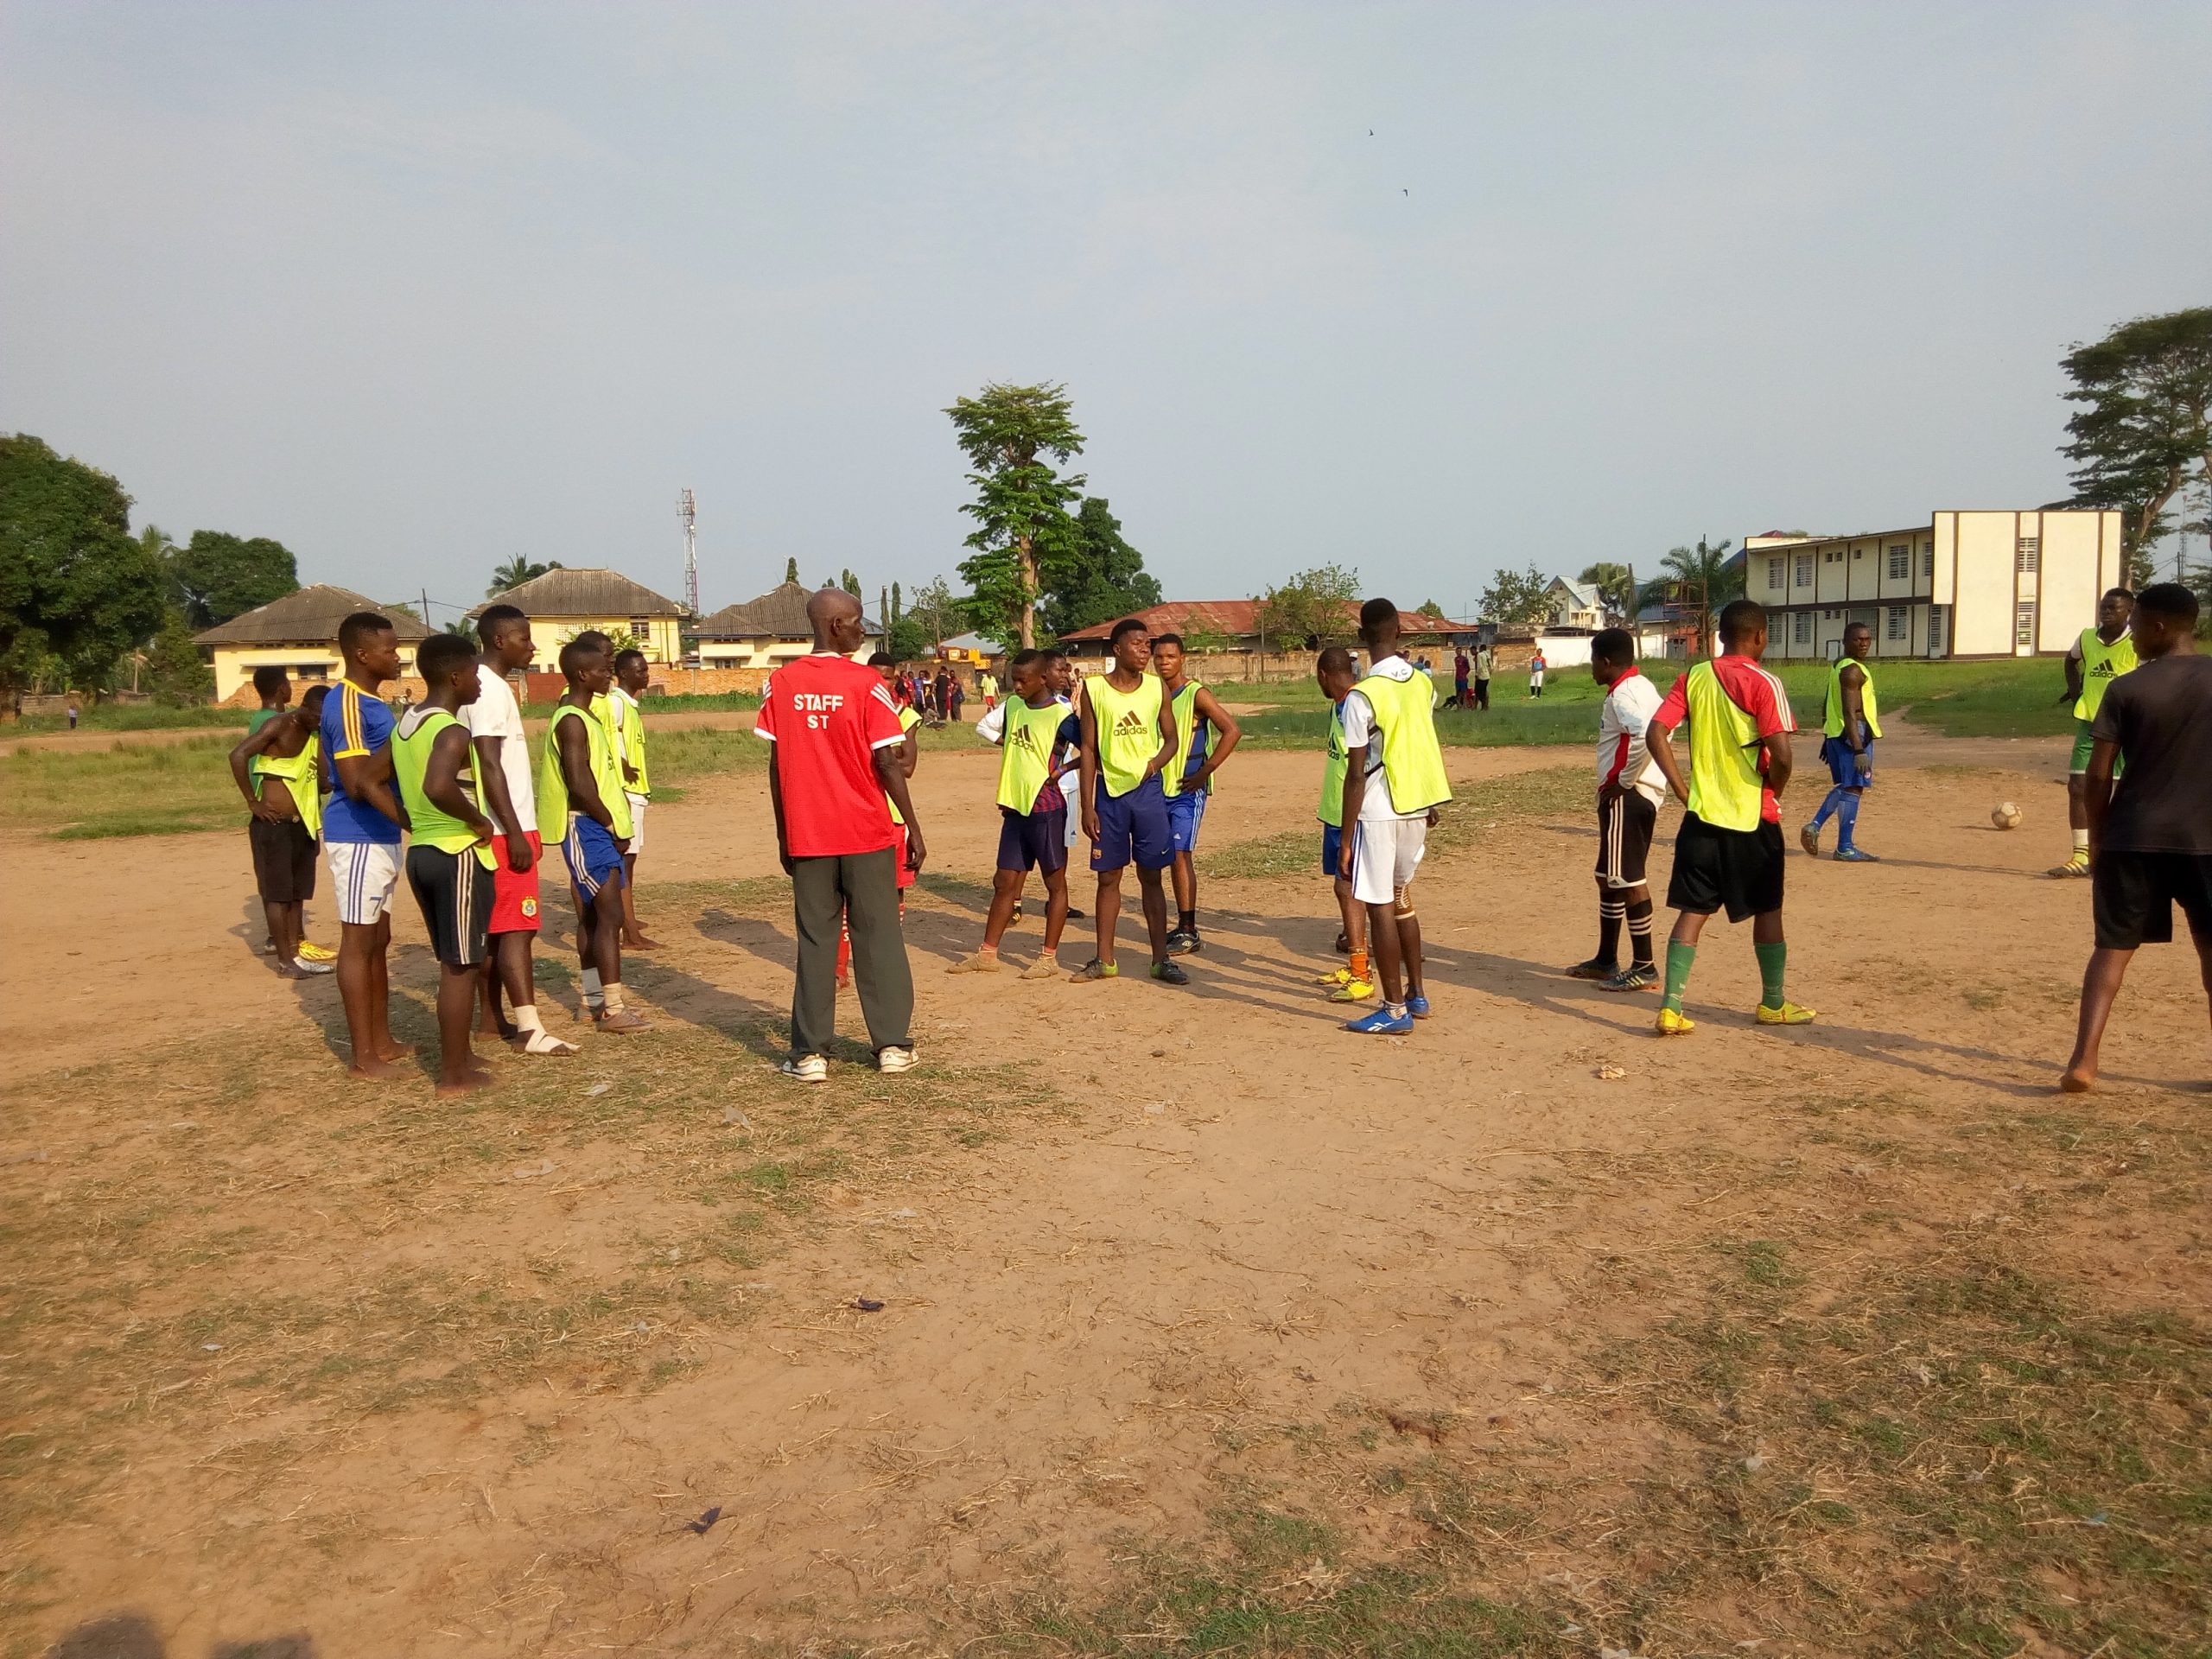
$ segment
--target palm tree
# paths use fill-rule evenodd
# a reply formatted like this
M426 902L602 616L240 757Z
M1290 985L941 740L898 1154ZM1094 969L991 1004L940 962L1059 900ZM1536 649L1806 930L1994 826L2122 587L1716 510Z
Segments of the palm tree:
M1670 550L1661 563L1662 575L1641 590L1639 605L1660 602L1694 619L1697 627L1696 654L1708 653L1715 614L1731 600L1742 596L1745 576L1742 560L1731 563L1728 556L1732 543L1726 539L1712 545L1702 537L1694 548L1678 546Z
M525 556L518 554L494 568L493 583L486 590L487 597L496 597L523 583L563 567L558 561L538 563L531 561Z
M1618 615L1625 616L1631 609L1631 573L1628 566L1613 563L1598 563L1586 567L1581 571L1579 580L1595 586L1606 609Z

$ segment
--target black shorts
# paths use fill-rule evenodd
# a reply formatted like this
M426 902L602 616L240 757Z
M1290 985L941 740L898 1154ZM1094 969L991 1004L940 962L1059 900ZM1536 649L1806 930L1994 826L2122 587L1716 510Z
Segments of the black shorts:
M2145 944L2170 944L2173 936L2172 906L2180 905L2195 938L2212 941L2212 855L2099 849L2092 874L2095 946L2101 949L2132 950Z
M1677 836L1667 903L1670 908L1705 915L1724 909L1731 923L1783 908L1786 854L1780 824L1763 820L1751 830L1731 830L1709 824L1694 814L1686 814Z
M319 846L298 818L271 822L252 817L247 825L257 893L264 903L283 905L304 902L314 897Z
M1648 855L1656 824L1656 809L1640 791L1628 790L1610 804L1599 807L1599 849L1595 869L1598 879L1611 890L1638 887L1645 882Z
M435 959L447 966L472 967L482 964L489 956L489 929L495 893L495 879L472 851L451 853L417 844L409 849L405 866L408 880L422 912Z

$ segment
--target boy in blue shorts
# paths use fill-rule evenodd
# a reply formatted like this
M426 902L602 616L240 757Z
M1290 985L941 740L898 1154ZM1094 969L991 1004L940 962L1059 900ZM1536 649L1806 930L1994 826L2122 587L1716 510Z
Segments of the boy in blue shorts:
M1025 980L1058 977L1057 950L1067 918L1065 801L1054 766L1065 741L1080 727L1046 677L1054 653L1024 649L1009 664L1010 698L990 712L979 732L995 721L1001 753L997 799L1002 819L993 890L982 948L946 970L952 973L995 972L1000 969L999 943L1015 914L1028 869L1039 870L1047 893L1045 938L1039 957L1021 976Z
M1179 753L1162 774L1168 810L1178 923L1166 939L1172 954L1194 953L1202 949L1197 919L1197 886L1194 855L1212 777L1241 741L1241 728L1201 683L1185 677L1184 644L1179 634L1165 633L1153 639L1152 660L1174 719Z
M1846 627L1840 657L1831 664L1823 711L1822 760L1830 770L1833 785L1814 818L1800 830L1800 845L1808 856L1819 856L1821 832L1832 815L1840 828L1834 861L1847 862L1880 861L1877 856L1857 847L1855 834L1863 791L1873 784L1874 741L1881 736L1877 695L1870 671L1864 660L1873 653L1873 632L1869 624L1853 622Z
M1316 982L1332 988L1331 1001L1349 1002L1367 1001L1376 994L1370 967L1366 907L1356 900L1352 880L1342 872L1344 796L1351 755L1344 734L1344 703L1357 680L1350 652L1334 645L1321 651L1316 663L1316 679L1332 710L1318 817L1322 826L1321 869L1332 881L1342 924L1337 949L1348 957L1348 964L1320 976Z
M613 682L607 651L577 638L563 646L559 663L568 685L548 728L536 790L541 844L560 843L577 901L579 955L588 964L584 977L585 1005L599 1031L626 1033L649 1029L647 1022L626 1008L621 979L622 888L626 877L624 854L631 830L624 781L607 726L594 711Z
M1116 666L1110 674L1086 677L1081 716L1080 789L1083 830L1092 844L1090 864L1097 877L1096 919L1098 954L1073 976L1090 982L1117 976L1115 950L1122 870L1135 861L1151 948L1153 978L1175 985L1187 984L1188 976L1169 958L1163 874L1173 859L1166 798L1160 775L1177 750L1173 714L1159 678L1146 671L1150 657L1150 638L1141 620L1131 617L1116 623L1109 638Z

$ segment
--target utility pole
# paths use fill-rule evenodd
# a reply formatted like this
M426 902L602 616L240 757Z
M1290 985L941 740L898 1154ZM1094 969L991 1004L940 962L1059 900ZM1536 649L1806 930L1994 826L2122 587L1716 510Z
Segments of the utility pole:
M427 588L418 589L418 597L421 606L419 615L425 627L432 626L429 613L429 603L427 598Z
M700 607L696 549L696 510L693 492L688 487L679 493L677 512L683 535L684 552L684 599L686 607L692 619L698 618Z

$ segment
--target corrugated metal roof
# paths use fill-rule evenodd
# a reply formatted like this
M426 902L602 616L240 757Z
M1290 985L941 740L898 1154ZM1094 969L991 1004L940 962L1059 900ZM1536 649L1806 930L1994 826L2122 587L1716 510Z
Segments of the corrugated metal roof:
M702 639L737 639L767 637L811 640L813 630L806 617L806 605L817 590L788 581L751 601L728 606L700 620L691 632ZM867 632L873 637L882 630L862 613Z
M473 617L491 603L512 604L531 617L611 618L681 615L681 606L609 568L558 568L497 594L470 612Z
M398 640L419 643L433 632L416 619L394 612L353 591L322 583L302 587L269 603L195 635L194 644L204 646L334 643L341 621L354 612L370 611L390 615Z

